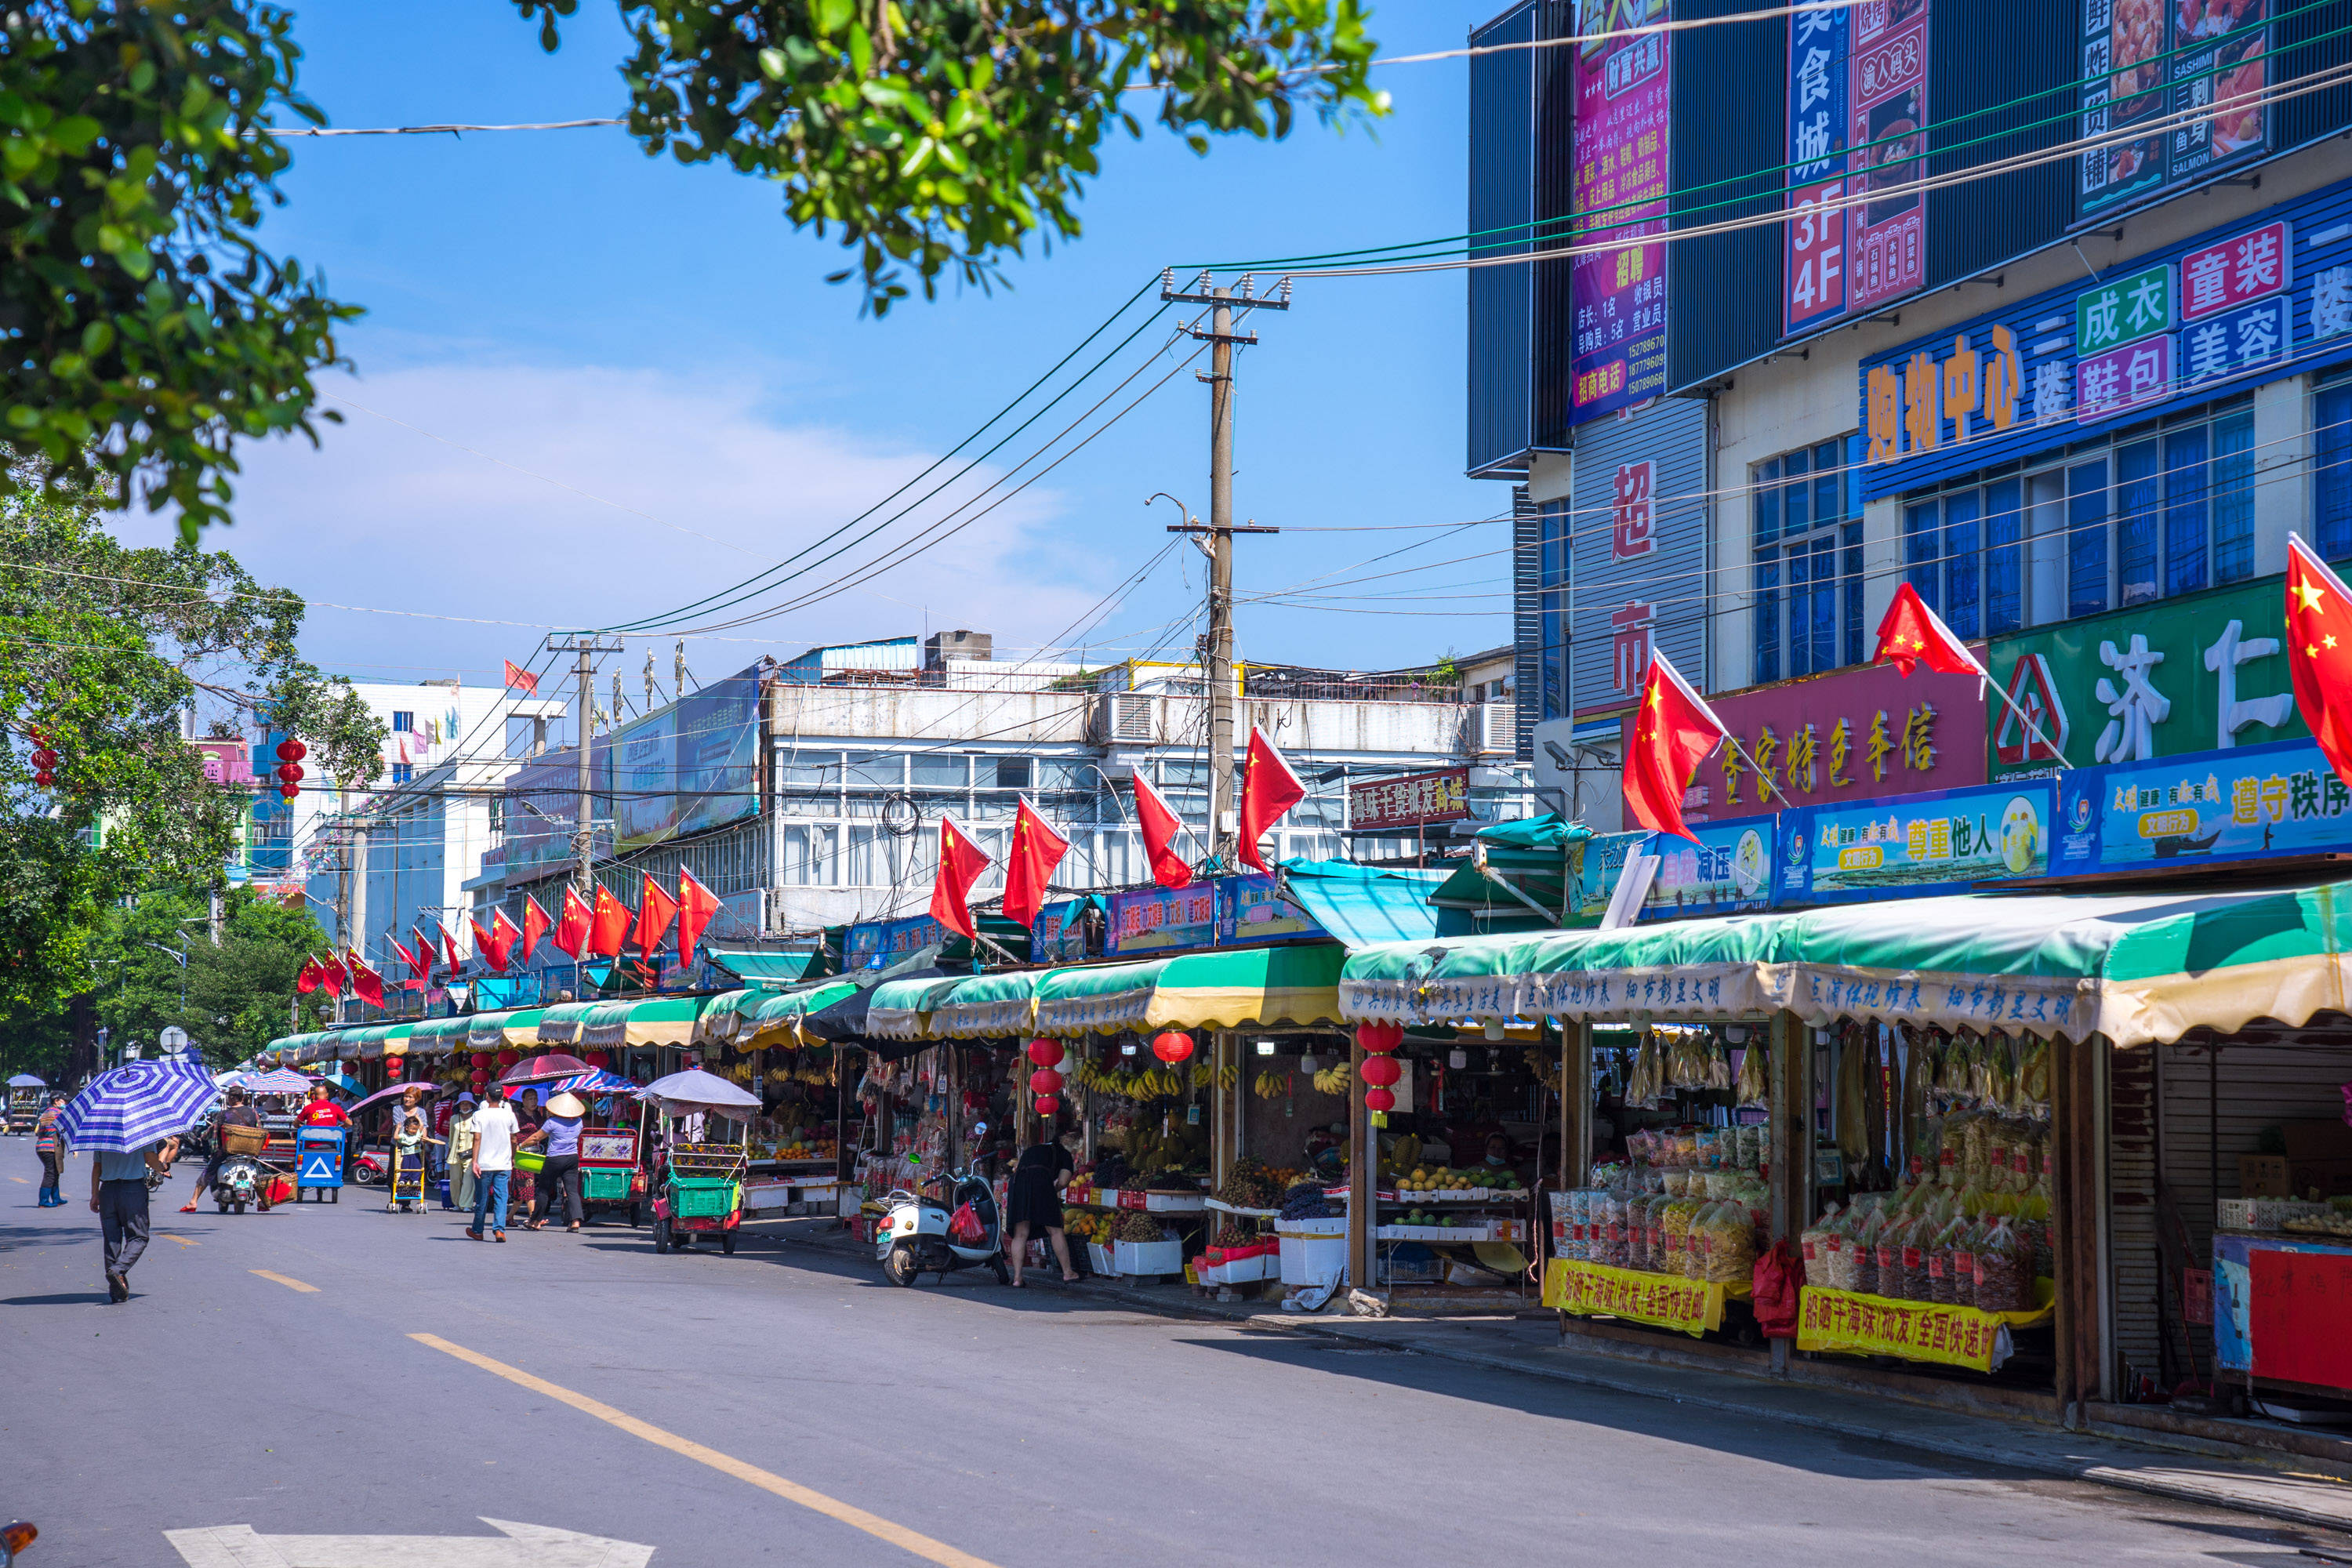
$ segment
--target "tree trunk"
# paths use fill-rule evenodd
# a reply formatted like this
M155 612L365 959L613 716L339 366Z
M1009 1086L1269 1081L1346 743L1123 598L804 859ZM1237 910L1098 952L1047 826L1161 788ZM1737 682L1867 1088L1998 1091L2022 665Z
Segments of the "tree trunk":
M97 1036L98 1021L94 992L77 995L68 1003L68 1016L71 1042L68 1054L64 1078L65 1086L78 1085L86 1076L95 1075L100 1066Z

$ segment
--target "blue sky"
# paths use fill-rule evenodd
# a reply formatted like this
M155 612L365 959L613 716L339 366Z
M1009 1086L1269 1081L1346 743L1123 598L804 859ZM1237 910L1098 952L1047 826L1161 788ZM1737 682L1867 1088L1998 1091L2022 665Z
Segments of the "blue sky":
M1465 64L1460 60L1381 70L1395 114L1340 135L1308 122L1284 143L1219 142L1203 160L1164 135L1111 143L1076 242L1014 264L1009 293L954 293L862 320L854 291L822 281L845 260L836 245L791 229L775 187L717 169L648 158L620 131L305 141L264 235L370 312L343 340L358 373L327 384L348 416L315 453L299 442L247 447L237 523L215 542L317 601L474 618L439 621L318 608L305 640L316 658L363 679L489 679L503 656L528 662L541 634L518 623L601 624L668 609L773 562L871 502L961 438L1164 265L1320 251L1460 232L1464 225ZM1164 544L1172 509L1141 504L1163 489L1206 510L1206 390L1182 373L1104 437L966 531L866 585L688 649L705 675L810 644L967 625L1023 648L1088 624L1097 650L1189 643L1200 573L1173 557L1104 620L1091 618L1104 594ZM1256 319L1265 345L1241 356L1236 508L1275 525L1380 528L1484 519L1507 510L1507 489L1462 479L1464 281L1452 274L1303 283L1290 313ZM551 58L501 0L414 0L402 5L303 7L304 87L339 126L527 121L617 113L624 41L611 7L590 0ZM1506 527L1491 522L1459 532L1296 532L1240 546L1242 595L1284 587L1412 543L1368 573L1472 558L1338 593L1419 594L1367 608L1244 607L1244 656L1375 668L1507 641ZM1373 17L1385 53L1457 47L1492 3L1392 5Z

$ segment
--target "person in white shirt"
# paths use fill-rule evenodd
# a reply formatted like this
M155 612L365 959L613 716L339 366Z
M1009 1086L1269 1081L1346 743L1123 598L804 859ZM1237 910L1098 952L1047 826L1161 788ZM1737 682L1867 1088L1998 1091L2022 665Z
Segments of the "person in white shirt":
M492 1220L490 1239L503 1243L514 1142L519 1128L518 1118L506 1101L505 1087L493 1081L487 1089L485 1100L472 1115L473 1150L468 1165L476 1180L472 1211L472 1224L465 1233L474 1240L485 1240L483 1224L487 1211Z

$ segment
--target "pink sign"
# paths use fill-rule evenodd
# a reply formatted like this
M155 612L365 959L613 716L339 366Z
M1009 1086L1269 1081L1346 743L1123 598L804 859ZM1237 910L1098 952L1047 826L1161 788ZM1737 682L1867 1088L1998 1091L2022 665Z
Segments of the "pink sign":
M1575 63L1574 164L1570 178L1576 255L1570 263L1574 367L1570 423L1642 404L1665 392L1665 198L1668 193L1669 64L1664 32L1580 44ZM1576 8L1580 37L1664 18L1664 0L1611 4L1582 0Z
M2184 322L2203 318L2280 291L2291 282L2291 227L2282 219L2181 257L2179 266L2181 295L2179 316Z
M2143 405L2163 402L2173 395L2173 338L2169 334L2118 347L2077 362L2077 420L2082 423L2094 423Z
M1654 461L1645 460L1618 467L1613 479L1612 559L1622 560L1649 554L1656 548L1653 526L1653 496L1654 485Z
M208 783L222 784L249 784L257 782L250 767L250 742L241 739L192 741Z
M1706 786L1706 806L1694 819L1722 821L1798 805L1836 805L1981 784L1986 780L1986 705L1974 677L1944 676L1919 667L1906 679L1891 665L1868 665L1708 698L1709 702L1748 754L1744 757L1727 744L1700 767L1696 784ZM1770 789L1759 780L1759 772L1769 775Z
M1874 0L1855 8L1850 71L1852 174L1848 190L1869 198L1849 213L1848 307L1856 310L1921 287L1924 281L1924 206L1918 188L1926 172L1928 17L1925 0Z

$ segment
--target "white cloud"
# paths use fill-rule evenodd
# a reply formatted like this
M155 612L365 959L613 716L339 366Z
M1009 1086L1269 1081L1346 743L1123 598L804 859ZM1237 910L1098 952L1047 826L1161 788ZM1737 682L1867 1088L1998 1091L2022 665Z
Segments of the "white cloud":
M347 421L323 428L320 451L299 440L244 444L235 526L209 535L265 582L287 584L316 601L558 626L614 624L680 607L802 550L920 472L934 458L851 429L771 412L791 389L775 377L727 370L692 378L650 370L432 363L322 384ZM688 643L688 661L703 678L747 664L763 651L788 658L812 643L918 633L961 626L993 632L1003 647L1036 645L1082 616L1118 574L1118 567L1054 547L1049 531L1068 503L1040 483L902 566L791 615ZM504 657L527 664L543 637L534 629L316 609L305 628L304 651L328 668L389 681L462 672L468 682L493 679ZM796 581L819 585L936 520L1002 473L996 468L960 482L863 544ZM126 539L163 533L159 521L140 516L122 524ZM861 533L938 481L937 475L856 530ZM670 660L667 636L655 660L666 684Z

